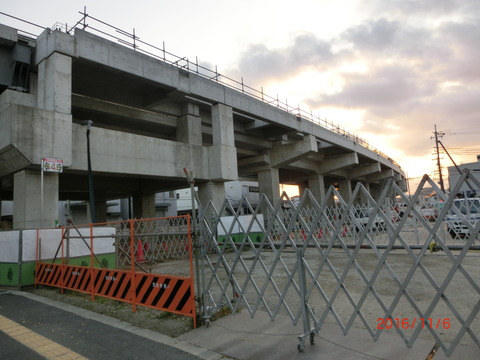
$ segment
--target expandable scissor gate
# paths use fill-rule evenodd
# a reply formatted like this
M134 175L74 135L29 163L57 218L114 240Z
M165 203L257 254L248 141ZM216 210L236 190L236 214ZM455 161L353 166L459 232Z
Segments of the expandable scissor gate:
M57 229L39 229L37 243L36 283L87 293L96 296L100 296L131 303L133 310L139 305L193 317L194 326L196 326L196 310L195 306L190 227L190 219L187 215L182 217L134 220L104 224L97 224L79 228L74 226ZM181 263L188 268L184 269L188 276L155 273L158 264L173 259L187 259ZM115 258L115 268L106 268L109 256Z
M198 244L198 260L202 282L200 295L202 316L207 325L212 314L224 307L228 307L234 312L244 308L253 317L258 310L266 311L273 321L279 313L289 315L294 325L303 322L303 332L298 339L298 349L303 352L306 338L312 343L325 322L335 322L346 335L352 327L365 328L376 341L384 331L397 333L410 348L418 337L431 336L449 357L460 342L480 346L480 286L480 256L478 242L480 222L469 219L454 204L455 195L466 178L480 190L480 182L465 172L449 196L442 193L431 179L425 176L411 199L404 194L392 180L388 180L376 202L362 185L358 184L347 203L332 186L327 192L326 199L338 198L338 202L333 206L327 199L319 203L308 190L303 194L299 203L295 205L285 193L275 207L263 195L255 209L250 205L247 198L243 199L244 208L251 216L247 219L227 201L218 210L210 203L200 208ZM451 212L469 229L465 237L454 233L445 219ZM363 204L355 204L352 199L364 198ZM427 197L420 195L431 187Z

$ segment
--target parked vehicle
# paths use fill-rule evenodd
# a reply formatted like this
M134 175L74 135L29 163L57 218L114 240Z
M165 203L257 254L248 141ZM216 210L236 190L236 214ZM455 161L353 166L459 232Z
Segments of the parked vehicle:
M447 230L452 238L466 238L469 234L469 229L466 222L459 216L458 211L464 216L465 220L469 222L474 227L479 220L480 222L480 198L460 198L454 200L452 207L447 214L445 219L447 223Z
M355 220L353 222L353 226L356 231L359 232L366 227L369 221L371 215L375 210L372 208L361 208L354 211ZM384 219L377 214L374 219L369 230L376 231L385 230L386 228Z

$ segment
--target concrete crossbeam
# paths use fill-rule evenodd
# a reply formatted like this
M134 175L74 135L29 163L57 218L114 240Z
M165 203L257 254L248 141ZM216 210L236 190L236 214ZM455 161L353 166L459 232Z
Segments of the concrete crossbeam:
M373 183L381 181L395 176L393 170L389 169L387 170L385 170L379 173L368 176L367 177L366 179L368 183Z
M349 153L347 154L334 156L325 158L326 159L318 164L317 170L319 174L325 174L329 173L349 167L355 165L359 164L358 153Z
M369 164L365 166L360 167L349 170L348 175L349 179L359 179L366 176L377 173L381 171L381 167L380 163L376 162L376 163Z
M289 143L275 146L270 152L271 164L272 167L279 167L296 161L306 157L314 153L318 152L317 143L315 137L311 135L306 135L303 140L293 143Z

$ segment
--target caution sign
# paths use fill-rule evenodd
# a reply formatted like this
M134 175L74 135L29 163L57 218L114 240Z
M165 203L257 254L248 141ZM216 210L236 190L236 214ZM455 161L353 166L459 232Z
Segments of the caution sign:
M64 266L63 286L68 289L81 291L84 292L89 292L91 283L90 278L90 273L89 268L81 266Z
M107 269L93 269L93 278L94 294L114 299L131 302L132 298L130 290L131 290L131 273L126 271Z
M59 287L63 287L62 266L61 264L45 263L37 263L36 270L36 283L44 285Z
M136 303L140 305L151 307L171 312L186 315L191 317L195 316L195 306L193 290L193 282L191 278L176 277L153 274L135 273L136 299Z

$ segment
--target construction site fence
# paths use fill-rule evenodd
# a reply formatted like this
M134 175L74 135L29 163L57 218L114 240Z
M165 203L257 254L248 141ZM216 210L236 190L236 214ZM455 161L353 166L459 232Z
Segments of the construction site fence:
M92 298L99 296L130 303L134 312L139 305L191 317L196 328L196 313L194 287L193 256L189 215L175 217L122 221L82 226L70 225L57 228L37 229L36 246L36 262L35 285L40 284L91 294ZM183 275L162 273L162 264L182 259Z

